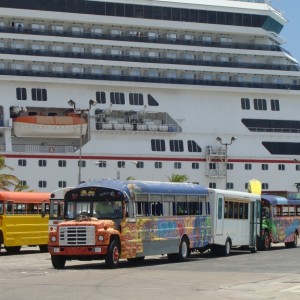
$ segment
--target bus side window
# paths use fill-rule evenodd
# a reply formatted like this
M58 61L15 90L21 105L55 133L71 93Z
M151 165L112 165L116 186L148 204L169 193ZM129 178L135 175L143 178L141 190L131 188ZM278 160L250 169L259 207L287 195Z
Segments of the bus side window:
M210 215L210 203L208 202L206 202L206 215Z
M6 205L6 209L4 210L6 210L6 214L12 214L13 212L13 207L12 202L8 202L4 205Z
M224 206L224 219L228 218L228 201L225 201Z
M296 206L293 205L289 206L289 216L295 216L295 207Z
M282 207L283 206L279 205L277 206L276 207L276 215L278 216L282 216Z
M151 209L151 215L156 216L161 216L162 214L162 203L160 202L152 202L154 203L150 203Z
M300 206L296 206L296 215L299 216L300 216Z
M1 202L0 205L0 214L2 215L4 211L3 210L3 202Z
M49 203L46 203L45 206L45 214L49 214L50 210L50 206Z

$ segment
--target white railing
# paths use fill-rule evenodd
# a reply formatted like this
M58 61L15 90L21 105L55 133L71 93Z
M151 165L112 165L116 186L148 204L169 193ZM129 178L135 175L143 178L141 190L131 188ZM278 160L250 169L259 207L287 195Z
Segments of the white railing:
M12 151L15 152L35 153L73 153L75 152L75 148L72 146L44 145L13 145L12 147Z

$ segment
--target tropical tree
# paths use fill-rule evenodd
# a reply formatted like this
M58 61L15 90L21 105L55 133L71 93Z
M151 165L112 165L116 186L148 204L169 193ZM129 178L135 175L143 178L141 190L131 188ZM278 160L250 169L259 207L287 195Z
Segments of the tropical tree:
M169 181L172 182L184 182L188 181L188 176L183 174L178 174L172 173L171 177L168 176Z
M5 164L5 158L1 156L0 157L0 190L8 190L13 187L14 187L19 184L19 179L15 176L11 174L8 174L2 173L4 169L7 169L11 171L15 170L11 167Z
M23 185L21 181L17 181L19 182L15 185L14 190L15 191L19 192L24 191L30 188L29 187L28 185ZM30 191L26 191L29 192L34 192L34 190L28 190Z

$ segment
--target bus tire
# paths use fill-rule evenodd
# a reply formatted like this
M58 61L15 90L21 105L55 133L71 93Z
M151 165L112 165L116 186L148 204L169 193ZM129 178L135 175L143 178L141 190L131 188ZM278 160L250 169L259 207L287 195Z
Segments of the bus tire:
M45 253L48 252L48 245L39 245L39 248L41 253Z
M190 251L188 239L185 237L183 237L180 244L179 249L178 257L178 261L181 262L186 260L190 254Z
M105 260L106 267L110 269L113 269L118 267L120 256L120 248L118 243L116 240L112 240L109 246L108 252L107 252Z
M20 252L21 246L9 246L11 247L5 246L5 249L8 254L18 254Z
M221 252L222 256L229 256L231 251L231 242L229 238L226 241L224 246L222 246Z
M66 257L58 255L51 255L51 259L53 267L56 269L63 269L65 266L66 261Z

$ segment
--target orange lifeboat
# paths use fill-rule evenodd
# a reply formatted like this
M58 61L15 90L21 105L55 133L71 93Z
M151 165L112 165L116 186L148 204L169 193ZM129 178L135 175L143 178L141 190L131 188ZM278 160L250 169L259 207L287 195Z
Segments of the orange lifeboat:
M34 116L22 116L16 117L13 121L13 128L15 136L20 137L36 137L59 138L73 138L80 137L81 131L84 136L87 131L87 123L86 119L80 117L75 115L61 116L42 116L36 115Z

